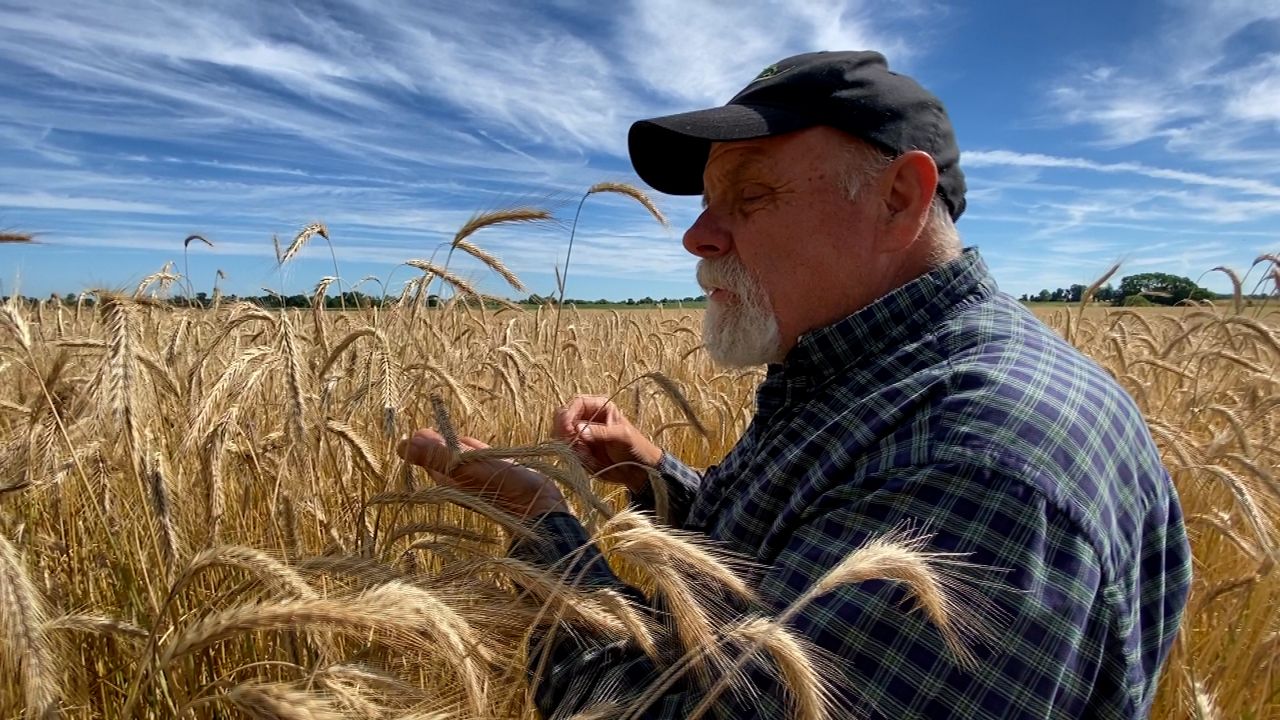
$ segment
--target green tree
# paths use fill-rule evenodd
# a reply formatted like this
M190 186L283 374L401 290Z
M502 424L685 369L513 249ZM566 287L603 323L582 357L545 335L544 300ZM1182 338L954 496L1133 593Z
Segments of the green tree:
M1188 278L1165 273L1154 272L1127 276L1121 279L1118 295L1126 299L1131 296L1142 295L1154 304L1167 305L1175 305L1184 300L1212 299L1214 296L1212 292L1200 287Z

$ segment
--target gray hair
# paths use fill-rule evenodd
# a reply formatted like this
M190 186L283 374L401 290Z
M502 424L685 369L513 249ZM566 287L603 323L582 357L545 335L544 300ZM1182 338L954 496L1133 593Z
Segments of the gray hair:
M895 159L869 144L858 140L849 143L842 155L844 165L841 172L840 185L847 198L853 199L864 185L889 166ZM942 197L935 195L929 209L924 231L934 248L931 254L934 258L944 261L960 251L962 245L960 235L951 217L949 209Z

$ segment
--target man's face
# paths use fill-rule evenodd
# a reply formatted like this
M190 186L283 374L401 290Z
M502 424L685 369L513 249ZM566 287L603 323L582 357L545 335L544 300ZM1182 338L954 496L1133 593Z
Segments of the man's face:
M709 304L704 321L704 341L712 358L725 365L744 366L780 361L800 335L844 316L861 267L857 238L867 219L868 200L850 201L840 177L848 166L848 142L835 130L816 128L782 136L714 145L704 172L704 211L683 238L686 249L699 257L698 280L707 292Z

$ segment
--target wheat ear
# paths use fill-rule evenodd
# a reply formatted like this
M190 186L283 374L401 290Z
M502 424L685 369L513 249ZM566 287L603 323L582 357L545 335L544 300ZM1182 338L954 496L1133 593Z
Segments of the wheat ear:
M244 605L208 615L175 635L161 654L159 667L167 667L175 660L197 650L248 631L296 629L314 627L333 630L366 639L375 633L403 649L437 648L447 656L464 687L473 712L480 714L485 695L483 677L473 655L482 652L468 623L436 595L424 589L397 582L390 582L353 597L299 599ZM422 633L435 642L422 644Z
M59 631L71 631L92 633L104 635L112 635L137 640L146 640L149 636L149 632L144 629L126 621L101 615L91 614L74 614L60 616L45 623L44 632Z
M429 274L437 276L454 287L461 295L476 297L480 295L476 288L467 281L454 274L439 267L426 260L413 259L403 263Z
M224 695L225 700L252 718L259 720L342 720L345 716L337 711L325 698L315 693L300 690L277 684L240 684Z
M905 584L916 604L939 629L946 644L963 667L976 666L976 658L970 646L973 641L988 637L996 623L986 621L1000 616L993 604L959 579L955 569L974 569L953 555L925 551L929 536L906 527L888 532L849 554L778 616L778 622L785 625L818 598L843 586L873 580L895 580Z
M456 240L453 246L476 258L504 279L517 292L527 292L527 289L515 274L495 255L484 250L467 239Z
M328 240L328 232L327 227L322 223L316 221L305 226L296 236L284 252L280 255L279 264L282 265L290 260L297 255L314 236L318 235Z
M56 716L59 699L57 659L44 633L45 620L47 616L44 600L31 580L17 551L4 536L0 535L0 635L9 667L20 669L18 681L22 689L25 706L23 717L29 720L45 720Z
M149 490L149 498L152 510L160 530L160 545L166 567L173 569L179 549L178 535L172 515L171 501L160 452L157 450L146 454L145 472Z
M638 188L627 183L611 182L601 182L590 187L587 194L609 193L620 194L631 198L643 206L662 226L667 227L669 223L667 219L648 195Z

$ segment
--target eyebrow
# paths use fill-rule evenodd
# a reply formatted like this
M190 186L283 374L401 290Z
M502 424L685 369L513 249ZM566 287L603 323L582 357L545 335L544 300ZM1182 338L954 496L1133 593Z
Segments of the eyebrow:
M724 186L732 187L739 183L744 175L762 165L762 161L766 154L763 150L751 149L743 151L728 169L718 174L725 179ZM702 208L706 209L709 204L709 198L704 184L704 190L702 196Z

